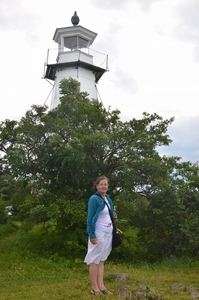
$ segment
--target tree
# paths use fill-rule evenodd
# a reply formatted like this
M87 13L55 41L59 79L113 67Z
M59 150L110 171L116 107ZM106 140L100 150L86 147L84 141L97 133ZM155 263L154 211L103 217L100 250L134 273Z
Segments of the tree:
M60 84L60 104L53 111L48 111L46 106L33 106L19 122L7 121L2 123L0 133L1 143L1 150L4 154L1 165L2 174L11 176L12 181L17 182L16 187L9 196L14 202L19 214L23 220L27 220L29 227L42 222L45 228L50 228L69 242L72 240L72 233L76 232L78 237L85 232L85 206L88 198L91 194L93 181L100 175L105 174L110 180L110 190L111 196L118 207L118 216L129 222L130 226L138 229L138 237L144 253L150 253L152 259L172 254L190 252L183 241L186 236L186 241L194 240L191 231L198 222L197 213L193 210L198 208L198 200L196 191L198 179L198 166L193 166L189 163L179 163L179 157L161 157L156 148L163 146L169 146L172 141L167 134L168 126L173 122L174 118L164 120L161 116L144 112L141 119L132 119L125 122L121 121L119 110L105 109L100 101L88 99L88 94L80 91L80 87L78 82L70 78L62 80ZM75 209L79 207L78 218L75 222ZM188 220L193 220L189 228L184 218ZM193 248L196 254L198 247L198 241ZM78 240L73 238L73 243L78 244ZM70 233L70 238L65 236L66 232ZM34 195L29 194L34 187ZM2 189L6 186L3 180Z

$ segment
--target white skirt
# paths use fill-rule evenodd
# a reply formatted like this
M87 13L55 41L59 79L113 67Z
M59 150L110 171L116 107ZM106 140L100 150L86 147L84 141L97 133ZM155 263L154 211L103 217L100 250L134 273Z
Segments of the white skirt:
M99 264L101 260L102 261L105 261L108 257L112 249L112 231L110 232L101 232L103 231L97 232L96 230L96 237L98 241L98 244L92 244L90 241L90 237L88 240L88 248L86 256L84 260L84 262L88 264L88 265L92 263Z

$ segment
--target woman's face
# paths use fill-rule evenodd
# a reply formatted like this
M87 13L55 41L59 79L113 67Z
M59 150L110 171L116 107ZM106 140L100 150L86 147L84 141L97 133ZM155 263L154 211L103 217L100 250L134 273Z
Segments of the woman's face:
M96 185L96 189L97 189L99 193L104 194L107 192L108 188L108 182L105 178L103 181L102 179L99 183L99 184Z

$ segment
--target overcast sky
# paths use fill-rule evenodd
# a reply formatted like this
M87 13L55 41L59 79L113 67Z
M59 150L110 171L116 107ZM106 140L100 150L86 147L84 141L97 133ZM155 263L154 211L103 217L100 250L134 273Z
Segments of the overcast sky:
M46 0L0 0L0 37L1 41L0 64L1 100L0 121L7 119L20 119L33 104L43 105L45 103L50 106L51 99L50 94L52 87L49 82L42 78L48 49L57 49L57 45L52 39L56 28L71 26L71 18L75 10L80 18L80 25L93 31L98 34L91 48L92 49L108 55L109 65L109 71L105 73L98 83L98 90L104 106L120 109L122 120L128 120L134 117L141 118L144 111L151 113L157 113L165 119L175 116L175 121L169 127L168 133L173 141L172 145L159 151L163 154L182 157L182 161L190 161L194 163L199 161L199 113L198 109L199 85L199 0L75 0L71 1L61 0L52 1Z

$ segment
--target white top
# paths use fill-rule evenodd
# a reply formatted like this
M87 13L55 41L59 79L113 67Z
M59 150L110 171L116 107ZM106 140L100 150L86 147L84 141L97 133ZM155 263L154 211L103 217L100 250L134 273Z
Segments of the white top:
M105 203L105 207L100 214L97 220L96 225L96 231L101 231L111 233L112 231L112 223L109 212L107 205ZM109 205L107 199L105 198L106 203Z

